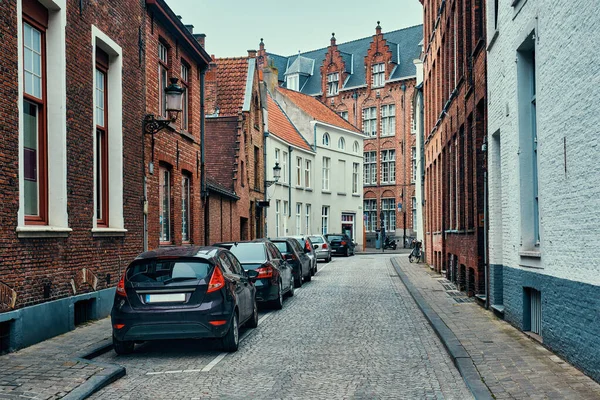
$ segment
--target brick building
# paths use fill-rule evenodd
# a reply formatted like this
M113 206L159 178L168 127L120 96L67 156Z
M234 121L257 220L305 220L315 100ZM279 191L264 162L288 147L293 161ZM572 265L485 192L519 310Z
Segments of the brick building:
M376 230L381 228L380 213L388 235L402 241L414 236L416 219L415 183L416 161L415 130L412 121L411 107L416 75L414 60L419 58L422 35L422 25L385 33L378 24L373 36L338 44L334 34L328 47L288 57L268 53L261 40L258 61L260 67L268 65L277 68L280 84L286 88L298 91L315 97L365 133L364 148L363 188L367 246L375 246Z
M144 51L146 107L146 113L163 120L167 118L165 89L170 83L170 78L177 78L180 86L184 88L182 111L175 122L157 133L143 135L143 149L141 155L146 185L147 214L145 220L147 249L167 245L204 244L204 215L201 200L202 162L201 146L203 125L202 116L203 98L201 93L204 77L210 58L197 38L203 39L202 35L194 37L193 26L184 24L170 9L163 0L146 0L146 15L144 19Z
M3 196L0 211L0 353L29 345L69 330L86 319L106 315L111 308L115 285L125 267L140 251L143 245L142 165L139 157L144 113L144 79L139 40L144 3L119 0L99 3L67 0L18 0L1 3L0 78L0 133L0 192Z
M484 0L420 0L424 7L424 41L423 66L424 72L423 93L424 97L425 215L425 249L428 262L438 271L446 271L447 277L471 295L485 294L484 205L484 155L482 148L486 134L486 61Z
M207 221L207 242L212 243L221 241L254 239L264 237L264 212L256 203L264 199L264 148L262 102L259 87L258 72L256 68L256 51L249 51L247 57L225 58L213 58L206 79L206 165L208 200L206 211Z

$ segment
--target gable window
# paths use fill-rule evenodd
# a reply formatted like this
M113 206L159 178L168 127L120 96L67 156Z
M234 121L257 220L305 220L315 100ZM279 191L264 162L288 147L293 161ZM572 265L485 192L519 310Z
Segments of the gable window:
M358 194L359 182L359 172L360 164L358 163L353 163L352 184L352 193L354 194Z
M329 211L329 206L322 206L322 216L321 233L324 235L328 233Z
M164 117L168 117L166 109L166 95L165 90L169 83L168 74L169 67L168 66L168 49L164 43L160 42L158 44L158 54L159 62L158 71L159 75L158 79L159 101L159 114Z
M385 64L383 63L378 63L380 64L376 64L372 65L372 87L380 87L384 86L385 78Z
M333 96L338 94L339 90L339 72L334 72L336 73L331 73L327 75L327 95L329 96Z
M310 188L311 186L311 161L309 160L305 160L305 171L304 169L305 186L306 188Z
M298 91L299 91L299 76L296 74L292 75L288 75L286 78L286 87L291 90Z
M338 141L338 149L344 150L345 148L345 140L342 136Z
M382 150L381 153L381 184L395 183L395 150Z
M109 59L107 53L96 47L96 75L95 90L96 144L96 153L95 157L96 163L96 211L97 227L108 227L108 192L109 188L108 183L109 176L108 171L108 88L107 76L109 64Z
M381 106L381 136L391 136L395 135L396 124L395 121L395 104L385 105Z
M363 109L363 132L368 136L373 137L377 135L377 124L376 107L371 107Z
M382 205L381 210L382 208L384 226L386 231L395 231L396 227L395 198L389 198L387 199L382 199Z
M329 191L330 189L330 183L329 185L330 177L330 169L331 159L327 157L323 157L322 181L322 190Z
M348 111L342 111L338 113L341 117L347 121L348 121Z
M358 141L354 141L353 146L353 151L354 153L358 153L359 151L359 145Z
M181 68L181 86L183 90L182 101L181 124L181 128L185 131L189 131L189 99L190 101L189 92L189 75L190 69L188 65L182 61Z
M302 159L301 157L297 157L296 170L296 186L302 186L302 170L303 164Z
M375 150L370 152L364 152L364 179L363 181L364 185L373 185L377 184L376 177L377 173L376 154Z
M160 235L160 242L164 244L171 243L171 174L168 168L161 166L159 168L159 213Z
M183 174L182 179L182 203L181 207L182 219L182 242L190 242L190 203L191 195L190 197L191 179L188 174Z
M377 203L376 199L366 199L364 202L365 227L366 231L370 232L374 232L377 228Z
M328 133L326 132L323 134L322 141L323 146L329 146L330 141L330 137Z

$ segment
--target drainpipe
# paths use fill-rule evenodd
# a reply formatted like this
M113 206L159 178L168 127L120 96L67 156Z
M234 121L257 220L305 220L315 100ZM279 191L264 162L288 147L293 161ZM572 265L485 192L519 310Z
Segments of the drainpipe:
M485 308L489 310L489 292L488 285L489 287L488 266L488 243L487 245L488 237L488 191L487 168L487 138L488 137L484 136L484 142L481 149L484 154L484 171L483 175L484 181L484 223L483 232L484 250L483 248L484 256L484 279L485 301Z
M314 121L313 124L314 140L313 145L313 149L316 153L317 145L317 133L316 124Z
M264 200L268 202L268 196L267 189L268 191L267 182L267 138L269 137L269 133L265 130L263 133L263 151L264 181L263 183L264 187ZM264 207L264 237L268 237L268 207Z
M403 136L403 144L402 148L403 152L403 184L402 193L403 231L403 248L407 247L406 246L406 215L407 205L405 200L406 196L405 193L407 189L406 180L406 156L407 150L406 131L405 127L406 121L405 99L406 85L402 82L401 89L403 93L402 96L403 124L402 126Z
M288 190L288 198L289 202L288 209L288 217L291 218L292 198L292 166L291 162L292 160L292 154L293 150L292 146L288 146L289 153L288 158L289 156L288 164L289 168L288 169L288 177L289 175L288 182L289 183ZM287 236L287 231L286 234Z
M201 198L204 210L204 245L208 245L209 230L208 217L209 219L208 200L208 194L206 188L205 163L205 73L207 66L205 66L200 72L200 135L201 157L200 167L201 175Z

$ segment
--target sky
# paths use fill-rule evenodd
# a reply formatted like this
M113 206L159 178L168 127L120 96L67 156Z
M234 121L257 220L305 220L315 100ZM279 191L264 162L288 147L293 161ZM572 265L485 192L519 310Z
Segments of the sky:
M384 33L406 27L422 24L422 6L418 0L297 0L165 0L175 13L182 16L183 23L194 25L194 33L206 33L206 49L208 53L217 57L246 56L249 49L258 50L260 39L264 38L265 47L268 52L283 55L290 55L329 46L332 31L334 32L338 44L373 35L379 20Z

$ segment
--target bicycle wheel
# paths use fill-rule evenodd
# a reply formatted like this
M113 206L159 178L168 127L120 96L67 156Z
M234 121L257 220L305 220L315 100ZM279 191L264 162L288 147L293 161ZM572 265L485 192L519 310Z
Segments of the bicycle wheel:
M411 253L409 256L409 262L412 263L413 263L413 256Z

